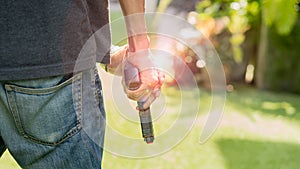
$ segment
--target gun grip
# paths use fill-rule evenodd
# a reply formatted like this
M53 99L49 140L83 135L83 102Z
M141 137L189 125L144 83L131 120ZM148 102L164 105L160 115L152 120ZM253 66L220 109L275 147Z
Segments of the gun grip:
M139 114L142 132L142 137L143 135L144 141L148 144L153 143L154 139L153 129L151 115L150 108L146 109L143 108L144 102L137 102L139 109ZM136 90L140 87L141 83L139 75L139 70L132 64L128 62L126 62L124 66L124 74L125 84L128 88L130 90Z

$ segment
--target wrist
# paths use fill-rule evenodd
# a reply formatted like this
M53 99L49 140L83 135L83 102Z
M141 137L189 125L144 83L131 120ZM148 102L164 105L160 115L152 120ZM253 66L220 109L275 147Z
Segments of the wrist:
M126 61L130 62L132 64L139 69L140 73L141 72L145 70L151 69L156 66L154 66L153 60L150 49L148 48L149 49L141 50L140 50L132 52L129 51L127 54Z
M150 45L150 41L148 36L145 32L144 34L140 34L128 37L129 52L136 52L141 50L145 50L149 49Z

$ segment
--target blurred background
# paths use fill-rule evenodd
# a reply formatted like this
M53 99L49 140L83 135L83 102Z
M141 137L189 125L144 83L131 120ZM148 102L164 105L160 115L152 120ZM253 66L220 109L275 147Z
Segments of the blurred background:
M120 169L151 169L248 169L252 168L259 169L297 169L300 165L298 158L300 154L300 25L299 13L300 9L298 0L146 0L146 12L161 12L174 15L186 20L198 30L202 32L202 36L188 32L187 38L191 38L195 44L205 47L208 38L220 56L226 77L226 83L227 97L224 115L219 127L211 139L204 144L199 144L200 133L203 128L211 102L211 88L209 76L205 68L205 64L189 47L183 46L177 41L165 39L165 43L170 44L164 48L171 51L189 67L182 68L172 61L175 76L167 81L163 90L164 97L170 102L178 96L176 84L179 81L186 81L185 77L180 75L183 69L190 69L199 87L200 95L200 107L198 117L194 127L184 140L171 150L154 158L140 159L133 159L116 156L108 152L104 152L103 169ZM99 70L102 78L105 82L104 89L105 102L109 121L114 121L115 117L111 90L112 76ZM7 169L19 168L7 150L0 160L0 168ZM117 0L111 0L111 21L120 18L122 14ZM134 130L139 130L139 124L129 126L122 126L124 133L131 135ZM173 123L174 117L165 118L165 123ZM162 124L154 123L156 130L163 128ZM118 34L118 29L112 28L112 34ZM153 48L162 45L154 43ZM155 43L157 37L151 36ZM117 124L110 123L118 128L118 121ZM118 45L126 43L118 41Z

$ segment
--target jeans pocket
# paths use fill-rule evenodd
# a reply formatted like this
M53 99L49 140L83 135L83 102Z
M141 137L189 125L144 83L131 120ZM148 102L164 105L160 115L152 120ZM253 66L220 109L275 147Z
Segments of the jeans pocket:
M44 87L25 87L13 84L6 84L5 88L7 95L9 105L17 128L20 134L25 138L37 143L47 145L53 146L61 143L78 132L81 128L80 121L80 113L78 113L80 98L80 94L76 93L74 95L73 85L78 83L78 78L74 76L57 85ZM49 84L50 79L49 78L45 84Z

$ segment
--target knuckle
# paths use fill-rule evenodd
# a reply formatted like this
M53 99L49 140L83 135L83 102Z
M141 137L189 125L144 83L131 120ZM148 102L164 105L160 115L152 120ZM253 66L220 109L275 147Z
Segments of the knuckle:
M134 99L134 97L132 95L128 94L127 93L127 97L130 99Z
M140 96L140 93L138 92L133 92L132 95L132 97L137 98L141 97Z

